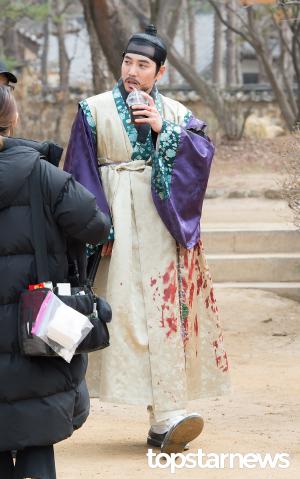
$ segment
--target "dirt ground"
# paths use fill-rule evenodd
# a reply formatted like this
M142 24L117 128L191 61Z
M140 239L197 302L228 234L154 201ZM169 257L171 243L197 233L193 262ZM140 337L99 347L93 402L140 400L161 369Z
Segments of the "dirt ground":
M228 354L230 362L232 389L230 395L195 401L189 404L189 410L200 412L206 421L203 433L191 445L190 451L195 453L201 448L204 453L252 453L269 454L289 453L290 468L240 469L237 462L234 468L214 469L186 468L175 470L178 478L237 479L297 479L300 474L300 324L300 304L270 293L253 290L247 291L223 290L216 292L222 317ZM126 479L172 477L170 469L156 469L148 467L146 440L148 428L147 414L144 408L101 403L93 398L90 416L86 424L68 440L56 446L58 479L109 479L122 477ZM281 159L278 154L280 142L265 141L259 145L248 143L246 149L231 150L225 146L217 158L210 185L215 188L227 186L227 179L236 183L237 188L256 188L259 180L262 189L270 184L272 174L278 179L281 175ZM251 199L242 199L244 205L252 204L253 219L263 222L270 209L272 221L277 222L276 201L264 200L261 216L257 219L257 204L251 203ZM239 200L222 202L222 198L210 201L207 207L211 213L221 207L227 211L226 219L230 220L230 213ZM280 211L286 211L280 202Z
M226 342L231 368L232 393L227 396L190 402L190 411L199 411L205 419L205 426L202 435L192 443L191 453L200 448L206 453L270 453L274 456L277 452L290 454L290 467L286 469L245 469L233 468L202 470L197 468L176 470L176 476L183 478L200 478L204 474L209 479L239 479L243 478L268 479L295 479L299 477L300 467L299 365L300 361L300 304L266 292L229 290L218 294L220 308L224 321ZM148 428L146 411L141 407L116 406L93 399L91 414L86 424L68 440L56 446L58 479L107 479L121 477L126 479L167 477L171 475L170 470L150 469L147 462L145 438Z

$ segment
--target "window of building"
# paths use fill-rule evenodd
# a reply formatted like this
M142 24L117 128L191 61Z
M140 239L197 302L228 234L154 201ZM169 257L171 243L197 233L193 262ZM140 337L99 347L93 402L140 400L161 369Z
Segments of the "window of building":
M259 74L257 73L243 73L243 84L255 84L259 83Z

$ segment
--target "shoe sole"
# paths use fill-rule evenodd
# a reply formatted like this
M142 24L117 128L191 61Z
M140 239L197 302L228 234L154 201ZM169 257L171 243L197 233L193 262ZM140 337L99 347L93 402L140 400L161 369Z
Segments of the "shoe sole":
M150 446L154 447L159 448L161 447L162 441L156 440L152 438L148 437L147 440L147 445Z
M148 437L147 440L147 445L150 446L160 449L162 445L162 441L154 440L153 439ZM189 449L189 444L187 443L184 447L184 451L190 450Z
M174 425L170 429L166 435L162 443L161 448L161 452L167 454L183 452L185 449L187 444L198 436L199 436L202 431L204 424L202 417L198 415L193 415L191 414Z

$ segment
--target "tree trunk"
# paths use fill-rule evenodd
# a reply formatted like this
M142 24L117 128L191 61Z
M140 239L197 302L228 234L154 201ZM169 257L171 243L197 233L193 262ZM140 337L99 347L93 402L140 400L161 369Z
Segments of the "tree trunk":
M159 0L149 0L150 6L150 23L157 25L158 20L161 7L161 1Z
M15 21L8 19L6 19L5 31L4 48L4 53L6 57L14 58L18 58L17 43L15 25Z
M160 16L162 24L158 24L158 32L160 32L166 28L165 20L167 17L167 35L173 43L175 40L176 34L178 31L178 27L181 17L183 5L184 0L168 0L163 3L163 9L161 9ZM169 62L168 68L169 80L169 84L172 85L176 82L176 71L173 66Z
M81 1L83 8L86 25L89 36L91 56L92 68L92 76L93 88L95 92L100 93L108 90L110 87L113 81L112 77L108 70L107 61L102 48L99 42L98 36L95 27L94 23L91 16L91 11L86 1L82 0Z
M280 108L283 116L287 125L290 129L294 127L295 118L292 110L290 106L285 93L282 88L282 84L272 63L272 56L268 50L263 38L256 28L252 8L251 10L251 6L248 10L248 23L249 33L251 36L252 44L255 49L257 55L260 59L265 71L267 77Z
M222 87L224 84L223 71L224 49L224 27L222 23L216 13L214 15L214 41L213 52L212 75L212 80L214 84L218 87ZM223 10L223 6L220 5L220 9Z
M183 47L181 52L184 57L184 58L189 59L190 52L189 43L189 24L188 11L187 6L188 0L184 0L184 5L183 12L184 10L183 23L183 36L182 34L183 40Z
M41 73L42 91L43 95L47 92L48 88L48 62L49 40L49 17L47 17L44 23L43 28L43 46L41 58Z
M117 5L115 0L86 0L87 7L89 10L90 16L93 20L98 39L107 60L108 66L116 80L119 78L123 52L126 47L129 37L128 32L123 24L119 10L119 5Z
M238 84L237 53L237 36L229 27L226 32L226 86L229 87L235 86ZM233 11L235 4L235 0L229 0L228 4L227 13L227 21L232 27L236 27L236 16Z
M300 7L298 7L297 17L299 22L295 26L293 30L292 47L292 59L296 78L297 88L297 102L298 112L296 118L296 122L299 126L300 120L300 42L299 38L300 34Z
M69 86L69 80L70 60L66 50L65 41L65 26L64 19L61 13L61 6L59 0L53 0L53 9L54 11L53 22L56 28L56 32L58 41L59 65L59 83L60 89L64 94L64 96L68 94Z
M69 98L69 83L70 59L67 53L65 42L65 26L64 17L62 12L64 8L64 4L61 4L61 0L52 0L54 15L52 19L54 26L55 24L58 43L59 69L59 91L57 97L56 117L55 136L59 144L62 142L61 131L61 124L65 107Z
M282 26L280 38L280 52L278 68L279 70L278 75L282 74L283 80L283 88L285 89L288 101L294 115L297 116L297 105L295 97L293 90L294 83L293 64L291 55L288 53L288 49L292 51L292 33L289 27L285 22Z
M187 13L188 19L189 41L189 60L192 65L196 65L196 44L195 19L196 21L195 12L195 8L194 4L191 0L187 0Z

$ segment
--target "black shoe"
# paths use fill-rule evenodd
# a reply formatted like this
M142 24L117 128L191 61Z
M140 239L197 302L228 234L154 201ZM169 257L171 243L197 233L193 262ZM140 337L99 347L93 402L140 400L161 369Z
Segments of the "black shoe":
M167 432L160 434L153 432L150 427L147 439L147 445L150 446L158 448L160 448L167 433ZM185 451L189 449L189 444L187 443L184 448L184 452Z
M160 434L153 432L150 427L147 439L147 445L152 446L158 448L160 448L163 441L167 433L167 432Z
M197 414L190 414L185 417L177 422L178 423L173 424L165 435L161 444L161 452L169 454L183 452L188 443L197 437L202 431L204 424L204 422L201 416Z

